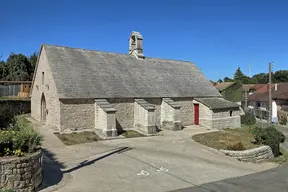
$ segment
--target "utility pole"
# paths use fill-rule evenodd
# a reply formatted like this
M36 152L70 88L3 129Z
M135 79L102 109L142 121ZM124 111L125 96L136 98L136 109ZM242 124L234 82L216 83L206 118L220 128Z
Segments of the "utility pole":
M269 112L268 121L269 125L272 125L272 63L269 63Z
M247 110L248 105L248 101L247 90L245 90L245 110Z

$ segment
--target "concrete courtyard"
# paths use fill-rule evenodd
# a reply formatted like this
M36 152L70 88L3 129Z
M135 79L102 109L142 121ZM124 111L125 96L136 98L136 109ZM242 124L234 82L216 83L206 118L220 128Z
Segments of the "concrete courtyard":
M115 191L120 192L135 191L139 192L156 191L170 191L182 189L187 189L200 188L206 184L230 178L238 177L264 171L276 167L276 165L271 163L257 164L245 163L229 158L213 149L208 148L197 143L191 139L192 134L209 131L201 127L190 127L183 130L175 132L171 131L163 131L159 136L125 139L109 140L85 144L70 146L66 146L54 135L50 129L36 125L45 138L43 145L45 155L44 158L44 180L40 190L44 192L53 191L66 192Z

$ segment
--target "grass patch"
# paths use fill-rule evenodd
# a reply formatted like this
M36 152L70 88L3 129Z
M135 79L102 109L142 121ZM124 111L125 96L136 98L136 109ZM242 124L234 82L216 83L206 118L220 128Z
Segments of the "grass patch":
M4 97L0 97L0 100L26 100L24 101L29 100L31 99L28 97L10 97L2 96Z
M101 140L102 139L93 132L78 132L80 133L63 134L55 133L56 136L66 145L73 145L87 143L93 142Z
M144 137L146 136L136 131L132 130L123 130L123 131L118 134L121 135L125 137L126 138L131 138L140 137Z
M245 149L252 149L260 146L250 142L255 140L250 130L250 126L243 126L245 127L234 129L226 129L221 131L215 132L207 133L196 135L195 134L192 138L196 141L206 146L211 147L217 149L225 149L229 148L229 145L239 142L242 143Z
M280 147L280 156L277 157L273 159L269 160L269 162L271 162L279 164L287 163L288 161L288 153L284 148Z

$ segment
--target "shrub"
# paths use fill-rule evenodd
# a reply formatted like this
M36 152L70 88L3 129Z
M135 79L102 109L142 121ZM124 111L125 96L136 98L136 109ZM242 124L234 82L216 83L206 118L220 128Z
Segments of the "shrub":
M286 139L284 134L276 129L275 127L262 128L260 127L256 127L252 129L252 133L255 139L258 144L262 144L270 146L275 157L279 156L280 152L280 149L279 144L284 142L285 140Z
M279 123L282 125L287 125L287 117L283 116L284 117L280 117L280 119Z
M241 124L250 125L252 125L256 123L256 119L253 115L249 113L245 113L245 115L242 115L241 118Z
M251 130L252 134L254 137L256 144L260 144L262 143L262 139L264 135L264 129L260 127L256 126L258 127L251 128L253 129Z
M230 142L232 143L228 143L226 147L227 150L231 150L236 151L246 150L246 149L241 142Z
M0 189L0 192L16 192L14 190L10 189Z
M43 138L39 133L34 130L29 122L23 117L19 118L17 118L16 122L12 130L5 130L0 131L0 154L1 156L5 155L12 155L23 156L25 152L26 153L32 153L36 151L37 151L41 144Z
M4 104L0 109L0 130L2 129L6 129L10 126L9 125L14 123L14 114L10 107L6 104L6 105Z

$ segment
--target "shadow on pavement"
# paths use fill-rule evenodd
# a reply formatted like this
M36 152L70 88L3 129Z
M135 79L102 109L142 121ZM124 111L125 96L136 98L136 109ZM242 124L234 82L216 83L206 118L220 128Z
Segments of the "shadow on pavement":
M38 190L42 190L51 186L56 185L61 181L63 177L63 172L60 170L65 167L55 159L55 154L54 154L50 152L45 149L42 149L43 157L43 179L42 183L38 189Z
M89 161L87 160L80 162L79 165L76 166L67 170L63 171L63 173L70 173L83 167L88 166L100 160L110 156L114 154L119 153L117 154L122 153L130 150L133 148L127 147L122 147L118 149L116 149L113 151L107 154L97 158Z
M107 154L104 155L89 161L85 160L81 162L76 166L67 170L64 171L60 170L65 168L63 164L57 161L54 154L49 151L45 149L42 149L43 155L43 179L42 183L37 190L38 191L43 190L49 187L59 184L63 178L63 174L68 174L83 167L88 166L100 160L108 157L112 155L117 153L117 154L125 152L130 150L133 148L127 147L120 147L122 148L117 148Z

